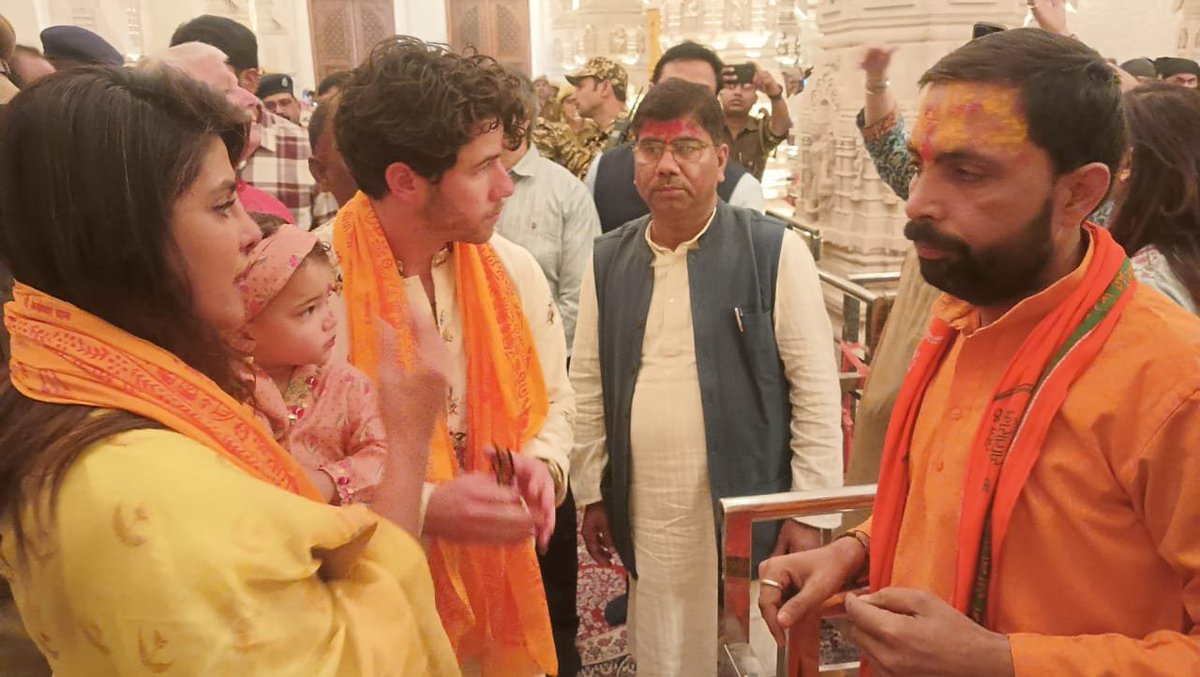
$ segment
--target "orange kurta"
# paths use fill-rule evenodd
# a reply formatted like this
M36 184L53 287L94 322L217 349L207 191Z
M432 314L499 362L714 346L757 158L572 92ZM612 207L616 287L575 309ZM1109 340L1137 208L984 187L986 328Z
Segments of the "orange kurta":
M1200 502L1194 498L1200 482L1200 322L1151 288L1140 286L1096 360L1077 380L1047 432L1044 448L1016 503L996 571L992 629L1009 634L1017 675L1175 675L1200 673L1200 631L1188 636L1200 615ZM968 455L983 414L1009 362L1032 328L1080 283L1086 263L1044 292L1027 299L988 327L979 328L978 311L961 301L942 296L933 312L961 331L927 389L913 434L909 468L911 480L891 581L892 586L928 590L949 601L953 595L958 532Z

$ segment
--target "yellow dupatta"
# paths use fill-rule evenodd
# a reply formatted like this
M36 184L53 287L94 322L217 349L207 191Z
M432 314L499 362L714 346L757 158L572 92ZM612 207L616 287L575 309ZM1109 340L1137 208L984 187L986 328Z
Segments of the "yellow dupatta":
M427 480L434 484L450 481L465 471L481 471L490 467L484 451L489 444L517 451L541 429L548 411L548 396L533 338L514 287L491 245L453 244L458 301L463 319L463 339L467 355L468 445L465 469L459 465L444 413L439 419L432 441ZM532 540L508 547L464 545L437 538L429 539L428 554L440 616L460 661L479 660L485 677L557 672L557 663L547 607ZM397 331L397 353L402 367L412 363L416 342L408 323L409 308L404 283L371 202L361 191L339 211L333 240L342 268L350 338L350 360L374 379L378 377L380 356L373 323L380 317Z
M20 393L40 402L79 405L128 411L157 422L212 449L249 474L281 488L323 503L321 496L304 471L256 420L253 411L169 352L120 329L83 310L16 281L13 301L5 305L5 324L12 338L11 381Z

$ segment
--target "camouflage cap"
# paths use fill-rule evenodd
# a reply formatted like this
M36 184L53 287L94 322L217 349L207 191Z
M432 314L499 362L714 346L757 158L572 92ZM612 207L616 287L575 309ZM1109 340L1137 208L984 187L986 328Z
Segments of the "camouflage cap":
M625 69L610 59L603 57L594 57L586 62L583 67L571 74L564 76L573 85L578 87L583 78L592 77L597 79L610 81L613 85L623 88L627 87L628 77Z

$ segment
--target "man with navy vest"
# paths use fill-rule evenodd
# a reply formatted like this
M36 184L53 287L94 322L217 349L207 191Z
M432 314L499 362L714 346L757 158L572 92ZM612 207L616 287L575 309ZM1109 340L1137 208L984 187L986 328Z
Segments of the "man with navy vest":
M712 677L717 669L717 540L713 509L718 498L841 486L842 466L839 396L831 330L813 258L800 238L775 219L719 200L717 187L727 172L728 154L720 105L708 87L672 78L652 88L631 121L636 189L650 213L598 238L582 285L571 375L578 401L571 479L578 504L586 506L582 531L590 555L606 564L615 550L631 573L629 621L631 647L642 675ZM816 527L837 526L833 523L787 521L781 530L770 524L755 532L755 562L770 552L792 552L820 545Z
M607 233L651 211L634 186L634 172L633 144L626 143L595 158L587 172L585 182L592 191L601 223L602 231ZM705 86L715 100L724 78L724 66L720 58L709 48L691 41L686 41L669 48L656 63L652 76L652 86L673 79L680 79ZM762 184L742 166L732 160L726 163L724 176L715 188L721 199L731 205L764 211L765 205Z

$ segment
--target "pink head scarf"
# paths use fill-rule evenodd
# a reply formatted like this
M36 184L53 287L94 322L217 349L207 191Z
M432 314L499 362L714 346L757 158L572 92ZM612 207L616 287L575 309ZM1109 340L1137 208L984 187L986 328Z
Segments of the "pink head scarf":
M252 260L242 288L246 312L245 322L253 320L286 285L306 257L311 253L319 241L316 235L289 224L280 227L275 233L261 241L252 252Z

